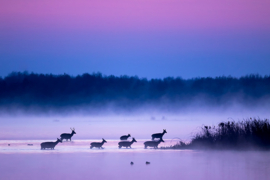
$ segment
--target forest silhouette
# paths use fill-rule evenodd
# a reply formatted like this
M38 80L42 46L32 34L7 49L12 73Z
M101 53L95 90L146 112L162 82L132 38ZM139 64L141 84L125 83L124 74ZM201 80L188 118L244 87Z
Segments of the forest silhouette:
M37 106L42 107L48 106L53 107L80 106L92 104L99 105L103 105L107 103L113 102L117 105L121 106L125 105L136 106L147 103L168 103L185 105L201 97L210 104L219 104L236 99L243 104L247 102L253 103L269 97L270 93L270 76L262 76L253 74L244 76L238 78L229 76L211 77L202 77L187 79L169 77L162 79L153 79L139 78L136 76L105 76L100 73L86 74L75 76L71 76L67 74L58 75L48 74L39 74L24 72L14 72L0 79L0 107L15 105L24 107L31 106Z

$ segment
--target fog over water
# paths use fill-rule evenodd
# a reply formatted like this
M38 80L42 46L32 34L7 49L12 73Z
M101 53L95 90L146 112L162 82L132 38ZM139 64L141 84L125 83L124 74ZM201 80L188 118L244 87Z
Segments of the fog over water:
M0 138L3 140L28 140L51 139L55 139L60 136L61 133L71 133L71 127L76 129L76 134L72 137L77 140L92 139L99 139L103 138L112 139L119 139L120 136L124 134L131 134L132 137L143 139L151 138L151 134L160 132L164 129L166 129L168 133L163 137L167 139L179 138L184 141L189 141L194 134L199 131L202 125L216 125L223 121L237 121L252 117L270 118L270 114L267 107L245 108L238 106L232 106L232 108L212 107L208 107L202 104L201 108L197 107L198 108L181 109L177 112L169 112L165 110L150 108L141 109L136 111L116 111L100 110L95 114L86 112L85 110L76 112L71 110L66 112L41 114L30 113L15 111L12 113L2 113L0 117L1 124L0 131Z
M86 74L75 76L64 74L60 75L46 74L39 74L24 72L14 72L0 79L0 118L1 124L0 139L54 139L64 132L69 133L71 127L75 127L77 134L73 138L82 139L89 139L102 138L116 139L120 136L128 133L137 138L146 139L152 134L167 129L166 138L171 139L177 137L188 142L199 127L203 125L214 125L222 121L242 120L244 118L254 117L269 118L270 76L263 76L251 74L237 78L228 76L185 79L169 77L161 79L148 79L130 76L105 76L100 73Z

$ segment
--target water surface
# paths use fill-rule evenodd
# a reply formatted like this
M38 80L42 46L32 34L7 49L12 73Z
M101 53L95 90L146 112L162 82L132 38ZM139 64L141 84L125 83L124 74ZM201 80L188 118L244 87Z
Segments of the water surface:
M65 142L56 146L55 150L40 150L40 146L41 140L4 140L0 141L0 155L1 179L16 180L37 180L35 179L43 180L72 179L81 180L88 179L137 180L151 179L162 180L166 179L168 180L181 179L185 180L198 179L216 180L223 179L237 180L242 179L249 180L258 179L262 180L270 178L270 152L266 151L205 151L183 150L166 150L144 149L142 144L144 140L138 138L138 142L133 144L132 149L117 149L118 140L109 140L102 150L96 149L89 149L89 143L93 141L101 141L99 140L75 140L71 142ZM171 141L167 140L164 145L170 145ZM145 164L146 161L150 161L150 165ZM135 165L129 165L132 160ZM34 144L30 147L26 144ZM6 145L10 142L10 146Z

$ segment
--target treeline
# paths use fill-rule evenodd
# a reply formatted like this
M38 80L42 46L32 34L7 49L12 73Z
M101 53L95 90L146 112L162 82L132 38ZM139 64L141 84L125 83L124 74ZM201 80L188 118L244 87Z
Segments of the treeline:
M118 77L114 76L104 76L100 73L77 75L79 76L71 76L67 74L59 75L14 72L3 78L0 78L0 106L5 106L14 104L24 106L30 106L34 105L41 106L53 106L57 107L78 105L95 104L102 105L106 103L113 102L120 105L133 105L145 103L162 103L166 102L176 104L185 104L197 99L202 98L212 103L221 103L225 101L236 99L243 102L250 101L256 101L269 97L270 93L270 76L249 75L238 78L227 76L211 78L212 77L187 79L169 77L162 79L149 79L135 77L123 76Z

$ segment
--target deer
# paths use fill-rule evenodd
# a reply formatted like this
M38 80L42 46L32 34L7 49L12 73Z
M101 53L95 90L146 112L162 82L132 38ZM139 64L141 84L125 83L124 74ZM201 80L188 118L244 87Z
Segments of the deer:
M123 141L118 143L119 147L119 149L123 146L127 148L129 148L127 147L131 148L131 146L134 142L138 142L134 139L136 138L133 138L132 141Z
M104 143L107 143L107 141L102 138L103 141L101 142L94 142L90 143L90 149L92 149L94 147L98 148L101 149L99 148L103 149L103 147L102 147Z
M62 140L61 140L57 138L57 141L55 142L45 142L41 143L41 150L44 149L45 150L47 148L54 149L54 148L60 141L62 144Z
M132 136L129 134L128 135L124 135L120 137L120 140L126 140L130 137Z
M76 135L75 128L72 129L70 128L72 131L72 133L71 134L67 133L64 133L60 135L61 139L61 140L66 139L67 142L69 138L71 142L71 138L75 133Z
M145 148L146 150L148 146L150 147L154 147L155 149L159 147L157 146L162 142L166 142L162 140L164 139L160 138L160 140L156 141L148 141L144 142Z
M160 133L152 134L152 140L156 139L154 138L158 138L162 139L164 134L167 133L166 129L163 129L163 133Z

